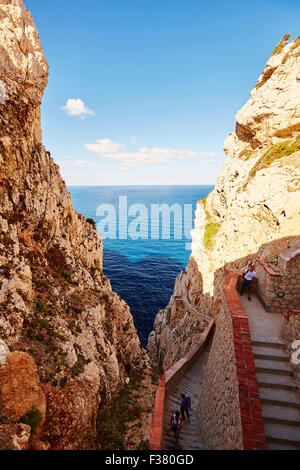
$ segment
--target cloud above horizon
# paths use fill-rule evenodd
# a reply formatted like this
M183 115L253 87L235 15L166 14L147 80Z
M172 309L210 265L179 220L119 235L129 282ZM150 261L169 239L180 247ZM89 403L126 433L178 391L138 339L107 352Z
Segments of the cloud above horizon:
M98 140L93 144L89 143L83 144L88 151L108 160L113 161L121 165L120 169L127 169L136 167L142 165L149 165L159 163L169 163L178 160L185 160L197 158L201 159L206 157L206 160L202 160L203 163L209 163L214 162L217 155L212 152L205 152L199 153L186 149L178 151L178 150L170 148L156 148L140 147L138 151L132 152L126 152L126 145L116 143L107 138L106 139Z
M81 99L68 99L66 104L62 109L70 116L76 116L81 118L82 119L89 115L91 116L95 116L95 112L88 108L85 104Z
M75 160L68 156L63 156L57 163L61 169L80 168L107 168L103 165L101 165L85 160Z

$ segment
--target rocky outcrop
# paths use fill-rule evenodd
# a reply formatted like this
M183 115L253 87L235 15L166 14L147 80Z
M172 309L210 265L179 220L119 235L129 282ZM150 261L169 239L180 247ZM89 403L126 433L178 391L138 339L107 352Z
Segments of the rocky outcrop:
M94 428L99 405L109 402L118 393L130 371L142 365L144 357L128 306L112 291L109 280L102 274L102 240L92 224L74 210L70 196L55 163L42 144L40 120L40 106L48 75L48 67L33 19L21 0L0 0L0 341L0 386L2 401L0 408L0 437L9 427L16 436L27 434L27 429L17 429L19 419L37 408L43 417L37 432L29 444L37 448L74 449L83 447L87 434ZM17 447L10 438L8 446ZM12 367L14 379L10 380Z
M168 306L157 314L154 325L154 329L149 336L148 347L148 351L153 362L160 365L165 372L180 358L183 357L200 338L202 334L208 326L210 320L209 316L203 315L190 304L188 296L189 282L187 285L187 278L186 273L182 272L177 278L175 282L174 293L170 300Z
M187 269L189 284L189 300L199 311L216 317L222 308L222 288L226 273L230 269L241 269L260 258L268 260L294 245L300 238L300 200L299 196L300 182L300 38L288 43L286 36L276 48L266 65L247 103L237 114L235 131L225 140L226 159L214 190L207 198L198 202L192 238L192 253ZM161 357L159 341L156 339L162 327L173 331L176 337L171 340L184 343L184 331L176 333L169 321L165 327L160 312L155 323L155 329L150 338L150 350L153 358ZM164 344L164 350L168 350L172 344Z

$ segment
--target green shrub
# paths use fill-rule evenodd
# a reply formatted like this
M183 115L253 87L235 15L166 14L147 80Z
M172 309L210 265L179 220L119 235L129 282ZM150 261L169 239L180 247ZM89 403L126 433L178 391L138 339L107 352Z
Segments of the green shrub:
M96 346L100 359L103 360L108 357L107 356L107 355L103 347L100 343L97 343Z
M211 218L211 216L206 207L207 207L207 200L212 191L203 199L198 201L198 204L202 204L206 215L206 217L209 221Z
M213 238L218 232L220 228L220 224L212 222L210 222L206 225L205 229L203 241L204 245L206 248L210 246L211 243Z
M41 328L49 330L48 329L50 328L49 321L47 319L43 318L38 318L39 323L41 327Z
M74 348L76 352L77 358L77 360L76 364L72 367L71 372L72 377L74 378L81 374L83 372L85 365L89 364L92 361L89 359L85 359L83 355L81 353L81 346L76 343L74 343Z
M70 284L73 284L72 277L72 276L71 272L65 270L61 270L60 275L61 273L61 275L65 280L66 281Z
M80 303L82 302L82 297L78 294L74 292L75 293L72 293L71 297L76 301Z
M128 423L139 419L142 411L142 409L136 402L133 392L140 386L141 378L137 377L131 377L130 383L122 390L117 398L111 402L110 406L100 410L97 420L97 433L96 440L101 445L101 449L106 450L124 450L126 447L126 443L124 437L128 428Z
M84 366L83 364L79 364L78 361L75 366L74 365L72 369L71 370L71 374L73 378L77 377L79 375L83 372Z
M27 413L24 418L21 419L23 423L30 426L33 434L41 422L43 417L41 412L38 408L34 407L32 407L32 409L28 412Z
M40 288L48 289L50 286L48 281L44 280L37 280L36 283L37 287Z
M246 161L247 160L253 155L254 151L249 149L245 149L247 148L244 149L239 153L238 158L240 158Z
M300 134L298 134L297 138L293 141L289 139L278 143L269 148L256 163L252 169L250 173L250 177L254 177L257 172L258 171L268 167L270 165L275 161L279 159L292 154L300 150Z
M44 301L41 297L38 297L36 301L36 307L37 311L44 313L47 313L47 309L48 310L46 305Z
M129 329L131 324L129 320L128 320L126 324L123 328L123 332L127 332Z

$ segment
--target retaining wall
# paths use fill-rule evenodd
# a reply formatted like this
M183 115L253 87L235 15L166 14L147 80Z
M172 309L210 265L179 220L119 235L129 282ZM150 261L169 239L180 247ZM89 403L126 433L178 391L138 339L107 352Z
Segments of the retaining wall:
M261 412L261 408L249 327L248 318L236 290L240 273L231 271L228 275L223 286L222 307L216 321L216 331L204 378L200 401L200 409L202 433L204 447L208 449L248 450L265 449L265 435Z
M300 309L300 258L298 244L278 256L278 267L277 269L262 259L258 260L256 267L256 270L258 278L258 285L257 294L266 311L277 313L281 313L289 309ZM278 296L278 293L282 293L283 297Z
M296 348L292 346L295 341L300 340L300 310L291 309L283 313L284 321L282 327L282 336L285 342L290 353L291 362L298 387L300 388L300 367L299 360L300 356L297 351L299 347L297 344ZM293 357L295 354L295 358Z

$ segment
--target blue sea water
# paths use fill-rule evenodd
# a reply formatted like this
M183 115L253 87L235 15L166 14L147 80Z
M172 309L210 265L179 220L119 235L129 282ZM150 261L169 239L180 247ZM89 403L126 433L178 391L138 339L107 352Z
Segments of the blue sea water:
M180 271L186 267L190 254L190 244L191 240L188 234L193 223L197 201L204 198L213 188L213 186L98 186L96 187L69 187L75 209L87 218L93 218L97 225L102 223L100 231L108 232L113 238L104 238L103 269L105 274L110 280L114 291L118 293L130 306L142 345L146 346L149 333L152 329L154 319L158 311L166 306L172 294L175 280ZM180 219L170 215L170 238L167 232L163 234L163 220L162 216L154 223L151 214L151 205L166 204L170 207L175 203L182 218L182 229ZM122 211L120 205L120 196L124 203L126 196L127 210ZM109 225L104 226L103 220L110 213ZM154 230L159 230L159 239L153 239ZM181 233L182 239L178 239ZM132 239L135 232L136 236Z

